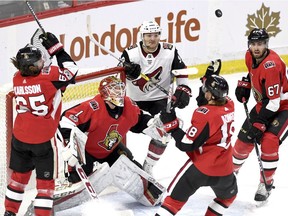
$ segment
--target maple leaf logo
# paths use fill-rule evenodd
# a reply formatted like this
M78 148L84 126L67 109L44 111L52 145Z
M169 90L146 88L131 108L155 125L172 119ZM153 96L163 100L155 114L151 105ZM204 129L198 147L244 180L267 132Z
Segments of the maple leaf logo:
M271 12L271 15L270 13L270 9L269 7L265 7L264 3L262 3L261 9L257 10L256 14L251 14L253 15L248 14L247 22L248 22L246 26L248 29L246 32L245 36L248 36L252 29L253 30L255 28L265 28L270 37L273 36L275 37L281 30L279 27L277 27L279 24L280 15L280 11L278 12Z

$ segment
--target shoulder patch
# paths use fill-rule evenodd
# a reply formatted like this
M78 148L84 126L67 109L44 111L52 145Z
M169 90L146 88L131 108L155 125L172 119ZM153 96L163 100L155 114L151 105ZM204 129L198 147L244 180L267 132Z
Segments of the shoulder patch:
M268 61L264 63L264 68L266 69L275 67L276 65L274 61Z
M172 44L168 43L163 43L163 48L166 49L172 50L173 46Z
M203 114L207 114L209 111L209 109L205 107L200 107L196 109L196 112L203 113Z
M93 111L97 110L98 108L99 110L99 105L97 101L93 100L92 99L89 103L89 104Z
M138 47L138 45L136 44L134 44L129 47L126 49L130 50Z

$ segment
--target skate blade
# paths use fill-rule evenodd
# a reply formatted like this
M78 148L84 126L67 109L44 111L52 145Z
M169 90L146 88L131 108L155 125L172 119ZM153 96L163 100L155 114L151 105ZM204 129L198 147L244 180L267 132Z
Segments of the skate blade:
M255 201L256 203L256 207L258 208L263 206L267 204L268 203L268 199L264 201Z

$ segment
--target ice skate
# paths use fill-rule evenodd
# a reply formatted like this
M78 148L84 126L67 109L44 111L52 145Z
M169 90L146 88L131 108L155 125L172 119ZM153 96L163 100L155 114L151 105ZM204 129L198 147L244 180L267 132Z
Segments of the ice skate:
M268 202L268 197L270 196L271 192L271 191L273 188L273 183L269 185L268 184L267 190L264 183L259 183L257 191L256 191L254 199L257 203L257 205L258 207L263 205L264 204Z
M8 211L7 210L4 214L4 216L16 216L16 214L12 212Z

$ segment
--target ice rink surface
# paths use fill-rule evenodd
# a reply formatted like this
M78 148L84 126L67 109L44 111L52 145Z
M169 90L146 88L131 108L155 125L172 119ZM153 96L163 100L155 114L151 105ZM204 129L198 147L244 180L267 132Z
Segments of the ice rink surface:
M280 158L274 180L275 189L273 190L268 203L260 207L256 207L254 196L258 186L260 175L258 161L254 150L245 163L237 176L239 192L237 198L231 206L226 212L225 216L257 216L286 215L287 205L286 195L288 194L288 145L287 140L281 145L279 153ZM116 216L112 210L131 210L135 216L154 216L159 206L153 207L146 207L136 202L134 199L124 192L119 191L117 192L104 195L100 195L99 200L91 200L79 206L56 213L56 216L94 216L99 215ZM162 157L154 169L154 177L167 187L177 171L183 165L187 158L186 154L175 147L175 142L171 140ZM182 209L177 215L182 216L203 216L210 202L215 198L211 188L200 188L188 201ZM239 73L230 75L224 75L229 84L229 96L234 100L235 106L235 125L236 131L233 138L233 145L240 128L243 122L246 117L243 105L237 101L234 94L237 82L245 73ZM128 141L128 146L133 153L136 160L143 164L148 149L149 137L141 134L134 134L129 132L127 137ZM184 130L188 127L191 119L192 113L196 107L196 100L201 83L199 79L195 79L190 81L190 86L192 89L193 96L188 107L183 110L176 109L177 116L184 120ZM255 103L252 94L248 105L250 111ZM31 193L26 195L26 203L31 199ZM21 210L20 215L23 215L26 204Z

